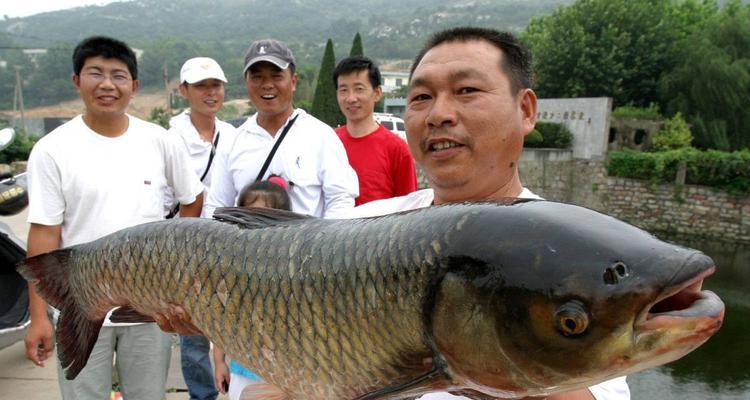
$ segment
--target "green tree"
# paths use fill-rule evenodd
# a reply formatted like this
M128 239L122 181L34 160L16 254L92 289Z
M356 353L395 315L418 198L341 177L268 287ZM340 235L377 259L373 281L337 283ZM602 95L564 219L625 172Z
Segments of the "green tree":
M691 147L693 137L689 127L683 118L681 113L678 112L675 116L665 121L662 129L655 134L652 143L652 150L657 151L664 151L673 150Z
M332 127L336 127L346 121L338 106L335 87L332 82L332 77L335 66L335 57L333 49L333 43L331 39L328 39L318 75L318 79L312 106L311 114Z
M353 56L357 55L360 56L364 56L364 52L363 47L361 35L358 31L354 36L352 45L349 56Z
M151 110L149 117L149 121L150 121L159 125L166 129L170 128L169 127L169 123L171 116L164 108L160 107L156 107Z
M47 49L47 53L39 56L30 68L25 68L23 74L28 80L28 84L24 88L25 107L54 104L79 97L71 80L73 69L71 58L73 49L63 43Z
M676 2L665 0L579 0L569 6L559 8L550 15L532 19L522 35L534 54L538 83L537 89L541 97L593 97L604 96L613 97L615 105L645 106L658 100L658 82L664 72L672 69L677 64L678 50L675 45L693 29L695 20L702 18L703 14L696 16L682 9L705 11L711 7L701 5L695 0Z
M682 55L680 63L660 80L667 115L681 112L692 126L695 146L728 151L750 148L750 22L750 4L742 5L738 0L731 0L702 25L700 29L685 39L681 45Z
M36 139L30 137L23 128L15 128L15 137L12 143L4 149L0 151L0 163L8 164L14 161L26 161L36 141Z

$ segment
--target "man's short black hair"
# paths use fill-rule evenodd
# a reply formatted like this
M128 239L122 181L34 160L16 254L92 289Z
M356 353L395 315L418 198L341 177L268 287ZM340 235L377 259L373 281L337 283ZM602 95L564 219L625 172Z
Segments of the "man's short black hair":
M337 80L339 76L366 70L368 73L368 77L373 89L377 88L381 83L381 75L379 69L371 59L363 56L350 56L340 61L334 70L333 75L333 81L334 87L338 88L338 82Z
M435 33L426 43L414 60L410 72L410 78L426 53L431 49L441 44L451 42L486 41L501 50L504 56L500 66L510 77L512 89L514 93L526 88L533 88L534 80L531 55L527 48L512 34L491 29L474 27L458 27Z
M94 36L83 40L78 44L74 50L72 60L73 60L74 74L79 76L86 60L90 58L100 56L106 59L116 59L125 63L131 75L133 80L138 79L137 72L137 62L135 54L129 46L121 41L107 37L101 36Z

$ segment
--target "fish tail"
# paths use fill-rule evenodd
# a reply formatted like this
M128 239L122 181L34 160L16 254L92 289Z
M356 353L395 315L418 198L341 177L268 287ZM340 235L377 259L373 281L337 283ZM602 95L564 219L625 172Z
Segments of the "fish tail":
M84 367L95 344L106 314L99 316L88 316L75 300L76 295L71 288L69 263L72 250L68 249L61 249L26 259L19 264L17 271L30 282L35 283L38 291L48 302L60 311L60 315L56 329L59 362L68 380L74 379Z

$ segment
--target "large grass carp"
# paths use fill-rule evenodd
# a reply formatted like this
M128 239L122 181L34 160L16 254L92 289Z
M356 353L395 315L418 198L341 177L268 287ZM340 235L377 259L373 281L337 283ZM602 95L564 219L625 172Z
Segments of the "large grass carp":
M145 224L120 231L97 240L27 259L18 269L27 279L37 282L41 295L61 312L57 333L61 365L71 379L83 368L107 310L125 304L144 314L166 313L168 303L181 305L207 337L264 379L264 398L309 399L404 399L433 391L449 391L476 398L529 396L575 389L674 360L696 348L720 328L725 306L715 294L701 290L702 280L714 271L713 261L701 252L669 244L629 224L584 208L545 201L518 201L506 204L488 203L444 205L370 219L352 220L319 220L271 210L219 209L217 220L187 218Z

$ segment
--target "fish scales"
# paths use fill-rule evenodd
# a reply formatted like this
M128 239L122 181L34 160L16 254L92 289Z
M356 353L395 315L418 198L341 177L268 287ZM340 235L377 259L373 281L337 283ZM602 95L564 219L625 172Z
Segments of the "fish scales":
M234 358L293 399L410 398L429 391L454 390L470 397L523 397L576 389L678 358L707 340L720 327L724 308L717 296L699 289L702 278L713 272L712 260L699 252L667 244L636 228L588 209L547 202L523 202L514 204L468 204L443 206L366 220L341 221L291 218L283 213L244 211L237 224L201 219L179 219L132 227L92 242L30 258L18 268L26 278L38 282L43 296L62 311L60 335L76 335L72 348L62 349L61 364L70 378L79 372L91 329L110 307L127 304L144 314L166 313L168 303L181 305L205 334ZM68 281L48 280L45 269L66 267ZM613 265L627 265L627 274L612 278Z

